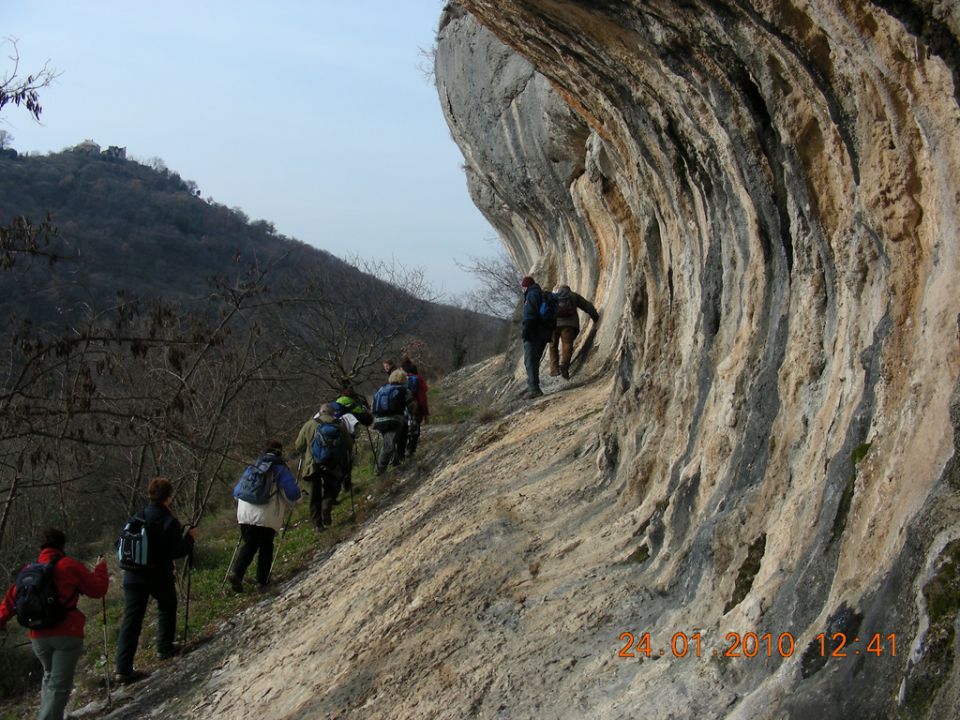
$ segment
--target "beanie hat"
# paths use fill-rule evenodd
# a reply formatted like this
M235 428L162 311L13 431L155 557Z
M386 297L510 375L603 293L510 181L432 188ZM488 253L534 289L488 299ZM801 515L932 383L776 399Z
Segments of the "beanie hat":
M534 279L530 276L524 276L521 281L521 287L527 288L534 283Z

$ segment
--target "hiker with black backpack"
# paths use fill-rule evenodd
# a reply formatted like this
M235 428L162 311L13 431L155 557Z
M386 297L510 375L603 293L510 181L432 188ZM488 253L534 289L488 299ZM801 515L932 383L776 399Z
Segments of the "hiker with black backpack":
M527 391L524 398L532 399L543 395L540 385L539 370L544 350L552 336L556 320L555 296L551 293L544 293L532 276L524 276L520 284L524 291L524 301L521 322L521 339L523 343L524 360L527 377Z
M370 427L373 421L373 417L365 398L355 392L351 386L347 385L341 391L335 402L341 406L344 412L353 415L360 424L366 427Z
M267 443L264 452L245 468L233 491L233 497L238 501L237 516L242 544L237 551L227 579L235 592L243 592L243 577L253 558L257 554L257 585L262 590L269 586L273 558L274 538L283 525L287 512L301 497L301 492L292 474L284 461L281 442L272 440Z
M39 557L36 562L25 565L6 593L0 609L0 631L4 631L8 621L15 616L21 625L28 627L31 645L43 668L40 709L37 717L41 720L61 720L72 689L75 670L83 651L85 616L76 606L80 594L95 598L105 597L109 583L108 569L103 556L99 556L92 572L84 564L67 556L64 551L66 540L65 534L57 528L47 528L41 532Z
M333 403L325 403L317 413L302 426L295 443L295 451L302 453L304 478L312 483L310 498L310 517L318 532L332 525L332 511L333 505L344 481L349 475L353 444L353 436L338 417Z
M407 429L406 416L416 411L416 400L407 386L407 375L402 369L395 369L389 376L388 383L379 388L374 395L372 409L374 417L373 428L381 433L383 441L375 468L375 475L381 475L389 464L398 465L403 461Z
M573 349L574 342L580 330L579 311L583 311L596 323L599 319L599 315L594 305L578 294L572 291L570 287L564 284L559 286L555 295L557 300L556 323L549 346L550 372L552 376L560 375L565 379L569 379L569 370Z
M417 448L420 436L421 425L428 422L429 410L427 395L429 388L425 379L421 376L417 367L409 357L402 357L401 362L401 367L407 375L407 386L415 398L416 409L408 413L407 420L407 433L405 455L412 457ZM399 454L404 455L404 451Z
M128 521L127 526L142 520L146 542L146 557L124 564L123 590L124 594L124 611L118 638L114 680L119 684L135 682L147 676L147 673L135 670L133 664L147 607L152 596L157 602L157 622L156 643L157 655L162 661L178 655L181 648L174 643L178 602L174 571L174 560L185 557L192 552L198 533L195 527L183 527L172 512L174 486L166 477L155 477L148 483L147 494L149 503L136 515ZM123 535L118 550L123 550Z

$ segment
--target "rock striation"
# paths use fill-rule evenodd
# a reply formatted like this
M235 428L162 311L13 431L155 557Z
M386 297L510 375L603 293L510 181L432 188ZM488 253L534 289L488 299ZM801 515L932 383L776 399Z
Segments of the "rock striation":
M636 604L637 626L661 637L700 629L716 638L730 632L795 640L797 650L784 658L775 647L708 673L697 662L674 668L690 705L675 717L941 717L953 714L960 698L957 567L960 533L957 460L960 296L957 291L960 205L960 5L937 1L669 0L464 0L443 10L436 69L441 105L466 161L468 188L517 264L551 285L564 279L596 303L603 316L585 372L616 377L605 410L605 466L623 512L635 517L634 570L656 598ZM642 663L631 681L614 690L635 713L649 709L657 672ZM730 693L728 707L691 712L719 687Z

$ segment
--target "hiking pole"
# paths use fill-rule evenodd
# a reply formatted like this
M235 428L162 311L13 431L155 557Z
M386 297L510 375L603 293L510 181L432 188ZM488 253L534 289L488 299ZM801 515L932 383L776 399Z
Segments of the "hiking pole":
M242 536L238 541L229 563L227 567L227 570L221 584L226 583L232 569L233 563L241 545L242 541Z
M377 460L377 454L369 427L365 427L366 432L371 449L372 461L372 467L375 471Z
M189 611L191 589L193 549L191 548L187 556L187 579L186 586L185 609L184 621L183 644L186 645L188 637Z
M107 618L106 601L105 596L101 598L102 600L102 621L104 648L104 667L107 698L107 707L110 707L112 703L111 694L108 650L107 627Z
M268 579L272 574L272 570L279 553L280 546L286 534L294 513L296 506L292 506L288 514L285 522L282 528L279 539L275 546L271 561L270 568L268 572ZM300 484L303 459L302 454L298 461L297 473L295 481L299 489Z

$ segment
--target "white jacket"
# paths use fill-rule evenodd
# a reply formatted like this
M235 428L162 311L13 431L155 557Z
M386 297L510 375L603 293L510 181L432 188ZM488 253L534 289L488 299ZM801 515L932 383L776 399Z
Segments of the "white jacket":
M278 488L272 496L269 502L263 505L252 504L238 499L237 518L239 524L252 525L271 528L277 532L282 528L288 513L299 500L295 501L288 500Z

